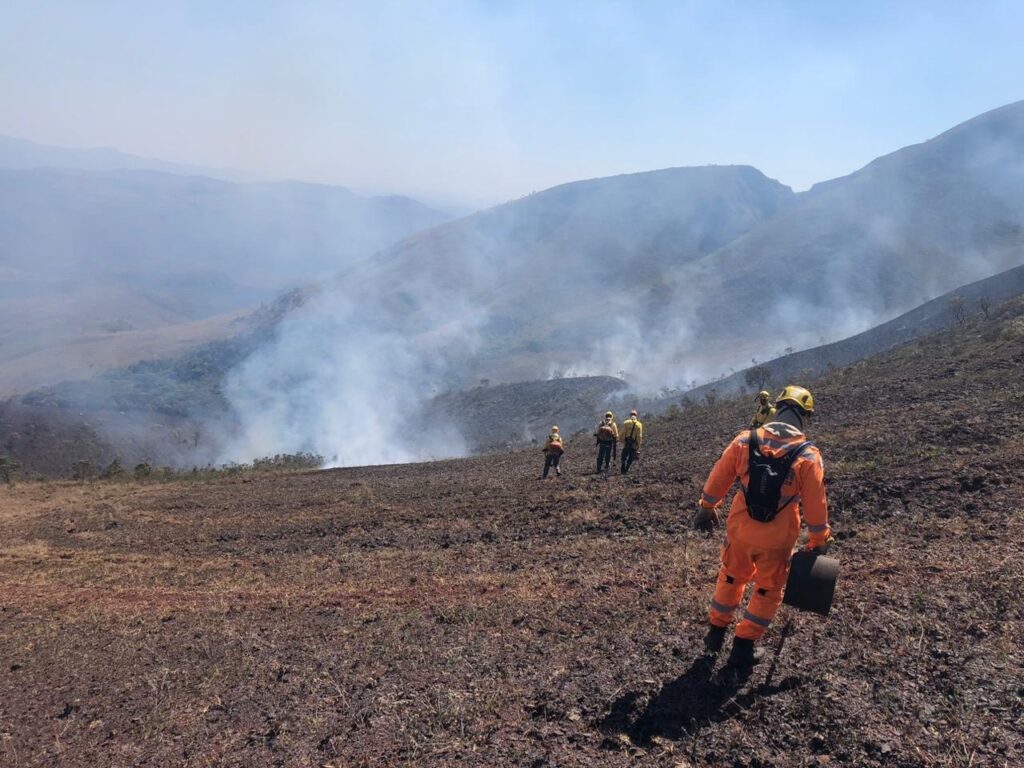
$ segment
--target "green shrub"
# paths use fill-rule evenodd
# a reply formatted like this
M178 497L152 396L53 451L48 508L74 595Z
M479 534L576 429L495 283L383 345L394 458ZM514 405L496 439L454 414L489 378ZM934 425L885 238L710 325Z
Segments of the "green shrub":
M127 475L118 458L114 458L107 467L103 469L99 475L101 479L121 479Z

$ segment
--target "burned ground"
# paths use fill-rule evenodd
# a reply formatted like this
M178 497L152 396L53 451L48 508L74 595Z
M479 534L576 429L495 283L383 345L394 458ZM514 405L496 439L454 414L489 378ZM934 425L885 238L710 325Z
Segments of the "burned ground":
M821 417L809 432L824 452L842 572L835 609L828 621L783 610L766 639L770 657L742 687L731 687L699 658L707 604L716 568L718 540L694 534L688 524L701 482L721 447L749 417L750 403L725 403L650 422L642 464L628 477L591 475L592 444L569 443L562 478L541 483L539 450L420 465L236 476L205 483L25 483L0 492L0 750L3 765L160 766L544 765L787 766L1015 766L1024 763L1024 689L1021 604L1024 465L1024 311L1019 304L1003 308L996 319L831 374L814 385Z

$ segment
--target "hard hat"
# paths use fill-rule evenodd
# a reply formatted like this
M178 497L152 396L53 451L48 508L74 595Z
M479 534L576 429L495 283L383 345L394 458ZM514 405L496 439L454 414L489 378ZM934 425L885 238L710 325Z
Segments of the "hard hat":
M770 392L766 390L761 390L758 395L758 398L770 398Z
M614 416L614 414L610 411L609 411L604 414L605 418L613 418Z
M630 415L633 416L637 416L638 414L637 410L634 409L630 411Z
M556 433L559 431L559 427L557 426L553 426L551 429L552 432Z
M788 385L779 396L776 403L778 407L785 403L790 403L795 405L809 413L814 413L814 402L812 394L806 389L802 387L793 385Z

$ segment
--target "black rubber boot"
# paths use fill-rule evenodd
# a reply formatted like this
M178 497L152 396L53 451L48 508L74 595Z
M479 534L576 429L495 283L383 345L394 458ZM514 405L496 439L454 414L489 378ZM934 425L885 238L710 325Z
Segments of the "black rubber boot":
M749 639L736 637L734 639L730 655L727 662L728 666L740 671L749 670L761 661L763 654L763 649L756 647L754 641Z
M727 628L710 625L707 633L704 639L705 650L709 654L717 655L723 646Z

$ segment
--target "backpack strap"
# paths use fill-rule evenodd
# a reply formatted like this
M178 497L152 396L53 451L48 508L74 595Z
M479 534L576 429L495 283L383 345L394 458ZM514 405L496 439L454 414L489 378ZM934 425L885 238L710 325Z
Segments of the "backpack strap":
M812 442L808 441L804 441L789 451L786 457L785 462L782 466L784 471L783 478L784 482L788 475L796 461L808 447L814 447Z
M784 462L781 466L781 474L784 482L796 461L804 452L809 447L815 447L811 441L804 441L796 446L787 453L785 457ZM748 467L753 462L758 453L760 446L757 437L757 428L753 426L750 430L748 449Z

